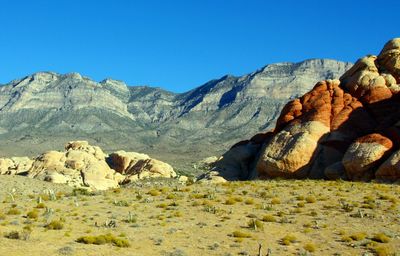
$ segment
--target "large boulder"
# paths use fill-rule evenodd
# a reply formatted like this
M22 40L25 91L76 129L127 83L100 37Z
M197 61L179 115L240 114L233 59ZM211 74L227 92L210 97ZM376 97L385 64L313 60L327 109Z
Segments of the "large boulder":
M400 150L398 150L395 152L381 165L380 166L375 174L377 179L379 180L390 181L399 181L400 179Z
M388 138L380 134L374 133L359 138L353 143L350 146L347 150L342 160L342 163L345 169L347 176L352 180L370 180L374 178L374 169L378 166L382 159L393 146L392 141Z
M124 177L110 168L106 162L105 155L100 148L91 146L86 142L79 141L77 142L69 142L66 146L66 151L64 152L51 151L44 153L36 158L31 168L30 168L28 176L42 180L58 183L64 183L76 187L86 187L95 190L103 190L118 187L120 182L124 179Z
M109 155L107 159L108 164L117 172L126 176L124 182L125 183L136 180L140 179L158 177L173 178L177 176L175 172L172 167L168 164L158 160L150 158L148 155L134 152L117 151Z

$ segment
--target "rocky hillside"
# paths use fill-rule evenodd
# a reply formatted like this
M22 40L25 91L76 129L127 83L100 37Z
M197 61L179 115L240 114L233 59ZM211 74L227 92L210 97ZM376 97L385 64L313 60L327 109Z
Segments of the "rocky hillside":
M275 177L294 178L321 178L359 180L366 181L373 179L389 181L400 181L400 129L399 125L400 115L400 38L396 38L387 43L378 56L368 55L358 60L355 65L338 80L325 80L317 83L312 90L300 97L291 101L283 108L273 131L257 135L249 140L238 143L214 164L214 170L203 177L214 180L221 180L221 176L226 179L249 179L258 178L267 179Z
M24 155L33 156L48 149L61 148L65 140L84 139L97 144L107 151L121 149L145 152L172 163L180 169L189 167L181 164L219 153L239 138L245 138L253 134L270 128L274 123L284 103L305 93L319 80L337 78L350 68L352 64L323 59L313 59L298 63L281 63L269 65L253 73L241 77L225 76L217 80L213 80L186 93L178 94L155 88L143 86L131 87L120 81L109 79L100 82L96 82L77 73L63 75L50 72L41 72L11 82L0 87L0 156Z

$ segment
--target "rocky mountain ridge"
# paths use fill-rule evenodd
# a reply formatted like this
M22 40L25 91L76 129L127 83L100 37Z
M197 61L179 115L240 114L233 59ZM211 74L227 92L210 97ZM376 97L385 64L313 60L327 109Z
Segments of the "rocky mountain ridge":
M0 87L0 152L2 156L19 155L28 155L33 156L43 151L56 148L61 148L65 140L84 139L97 144L107 151L118 149L145 152L156 156L167 162L185 163L222 152L225 147L232 145L239 136L244 138L249 135L270 128L278 116L280 109L288 100L300 96L310 89L310 85L320 80L340 77L352 64L324 59L313 59L297 63L281 63L268 65L258 71L240 77L226 76L209 82L188 92L179 94L170 92L157 88L142 86L131 87L121 81L106 79L100 82L96 82L77 73L62 75L51 72L40 72L11 82Z

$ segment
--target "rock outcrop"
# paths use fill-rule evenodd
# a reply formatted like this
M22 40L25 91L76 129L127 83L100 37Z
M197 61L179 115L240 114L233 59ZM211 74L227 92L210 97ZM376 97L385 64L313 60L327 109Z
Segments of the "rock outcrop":
M0 158L0 174L15 175L21 174L25 173L31 168L33 161L27 157L13 157L11 158Z
M28 177L56 183L65 183L74 187L88 187L97 190L104 190L117 187L124 177L110 168L106 162L105 155L100 148L91 146L85 141L78 141L74 142L70 142L65 146L66 151L64 152L51 151L44 153L36 158L29 172Z
M148 155L131 152L118 151L108 156L104 153L100 147L89 145L88 141L72 141L66 144L64 152L52 151L45 152L32 160L26 157L0 158L0 174L11 175L25 175L31 178L57 183L66 184L73 187L82 188L87 188L93 190L105 190L111 188L115 188L122 184L128 183L135 180L156 177L174 178L177 176L172 167L168 164L158 160L150 158Z
M317 83L311 91L288 103L282 110L274 129L267 138L262 139L261 145L252 152L247 151L231 159L223 157L214 163L212 172L225 178L234 176L234 179L259 178L265 179L277 177L290 178L322 178L360 180L367 181L373 179L396 181L400 178L399 150L400 140L400 38L396 38L387 43L378 56L370 55L360 59L338 80L325 80ZM256 144L250 140L240 143L224 154L229 156L241 149L251 147ZM256 172L251 177L245 175Z
M113 169L119 173L125 175L124 183L128 183L132 181L150 177L150 178L159 177L174 178L177 176L175 172L172 167L168 164L158 160L150 158L148 155L132 152L118 151L111 154L108 158L108 162Z

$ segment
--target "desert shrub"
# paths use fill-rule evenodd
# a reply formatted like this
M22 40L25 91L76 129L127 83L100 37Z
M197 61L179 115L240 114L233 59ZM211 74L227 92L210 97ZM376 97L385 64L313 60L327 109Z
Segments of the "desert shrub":
M313 196L307 196L305 199L306 202L309 203L315 203L316 202L316 198Z
M21 232L17 231L11 231L5 234L4 235L5 238L19 240L28 240L31 232L31 230L27 230L23 229L25 230Z
M366 238L367 234L364 232L357 232L359 233L355 233L349 236L352 240L356 241L360 241Z
M151 190L150 190L146 193L152 196L159 196L161 194L160 191L153 189Z
M315 252L316 250L316 245L312 243L308 243L306 244L305 244L303 248L307 251L310 252Z
M129 241L125 239L116 237L109 233L105 235L91 236L84 236L80 237L76 240L78 243L91 244L99 245L108 243L118 247L129 247L130 245Z
M344 235L341 237L341 241L344 242L351 242L354 240L349 236Z
M248 227L255 230L263 230L264 226L264 224L260 221L256 219L251 219L247 224Z
M166 198L167 199L175 199L176 197L176 195L171 193L172 194L168 194Z
M382 233L378 233L374 235L371 239L371 240L382 243L387 243L391 240L390 239L386 234Z
M10 232L5 234L4 237L10 239L17 239L15 240L21 239L21 235L20 232L16 231L12 231Z
M279 198L275 197L276 198L272 198L270 203L274 205L276 204L280 204L281 202Z
M276 218L272 215L269 214L265 215L264 215L262 219L262 221L267 222L276 222Z
M301 208L305 206L305 203L303 202L299 202L298 204L297 202L297 207Z
M17 215L21 214L21 211L19 209L15 208L12 208L8 210L6 214L9 215Z
M225 202L226 205L232 205L236 203L237 202L241 202L244 200L240 197L230 197L226 199Z
M38 203L35 208L41 209L46 208L46 205L43 203Z
M6 215L4 213L0 213L0 220L2 220L6 219Z
M129 202L125 201L127 200L122 200L116 201L116 199L113 203L115 206L128 207L130 206Z
M161 203L155 206L158 208L164 208L164 209L168 207L169 206L165 203Z
M282 244L286 245L290 245L292 243L296 242L297 238L292 234L289 234L282 238Z
M241 231L234 231L232 234L233 237L238 238L250 238L252 237L251 234Z
M27 218L37 220L39 216L39 212L35 209L27 213Z
M379 245L381 246L376 246L372 248L372 251L378 256L387 256L396 255L394 249L393 251L390 247Z
M62 222L58 220L54 220L52 221L45 226L47 229L54 230L59 230L63 229L64 225L63 222Z
M249 205L254 204L254 199L253 198L249 198L244 201L246 205Z

